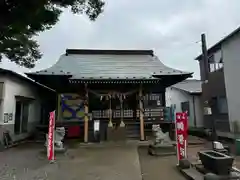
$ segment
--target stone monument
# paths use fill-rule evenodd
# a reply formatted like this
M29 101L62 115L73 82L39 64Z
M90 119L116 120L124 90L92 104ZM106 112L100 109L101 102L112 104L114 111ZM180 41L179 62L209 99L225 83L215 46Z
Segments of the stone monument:
M62 141L63 141L65 134L65 128L63 127L57 127L54 132L54 152L57 153L65 152L66 149L65 148ZM48 134L46 134L46 140L45 145L47 148L48 142Z
M154 139L152 143L152 144L149 145L148 151L150 155L157 155L161 156L168 155L175 155L176 153L176 151L169 136L169 132L163 133L161 128L160 125L153 125L152 128Z

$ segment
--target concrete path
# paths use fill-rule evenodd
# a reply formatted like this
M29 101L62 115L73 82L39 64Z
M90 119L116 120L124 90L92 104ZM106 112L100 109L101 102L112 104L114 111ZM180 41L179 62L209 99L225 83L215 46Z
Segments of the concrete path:
M46 160L46 155L39 153L42 146L36 147L30 147L30 145L11 149L0 153L0 174L1 180L14 180L14 176L16 180L80 180L130 180L142 180L138 154L136 145L122 144L117 146L115 145L107 144L109 145L80 147L72 149L69 149L67 155L59 155L55 164L49 164Z

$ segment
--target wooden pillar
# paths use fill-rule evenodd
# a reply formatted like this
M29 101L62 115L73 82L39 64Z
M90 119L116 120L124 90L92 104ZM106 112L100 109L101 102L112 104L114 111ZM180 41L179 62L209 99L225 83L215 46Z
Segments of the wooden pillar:
M145 140L144 135L144 112L142 99L143 99L142 84L140 84L139 91L139 109L140 125L140 140L143 141Z
M162 94L162 102L161 103L163 107L166 107L166 88L164 88L164 90Z
M87 143L88 141L88 122L89 118L88 114L89 112L88 97L88 91L87 84L85 84L85 95L84 110L85 113L84 118L84 142Z

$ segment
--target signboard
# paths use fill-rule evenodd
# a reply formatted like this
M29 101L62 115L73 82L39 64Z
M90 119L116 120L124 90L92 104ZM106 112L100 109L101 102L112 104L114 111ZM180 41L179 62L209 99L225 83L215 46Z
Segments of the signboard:
M53 161L55 159L54 154L54 137L55 121L55 111L51 112L50 111L49 124L48 138L47 153L48 159L49 161Z
M186 112L182 113L176 113L176 119L175 123L176 133L177 153L178 161L179 163L179 160L186 158L187 152L187 130L188 126L187 121L188 123L188 116Z
M8 117L8 113L4 113L4 123L8 123L9 119Z
M13 115L13 113L4 113L4 123L9 123L7 122L12 121Z
M100 129L100 124L99 120L94 120L94 132L101 130Z

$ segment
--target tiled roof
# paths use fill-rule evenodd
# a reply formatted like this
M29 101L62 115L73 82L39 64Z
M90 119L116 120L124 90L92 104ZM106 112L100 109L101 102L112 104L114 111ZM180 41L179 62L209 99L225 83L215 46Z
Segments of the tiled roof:
M78 53L78 50L67 50L67 53L61 56L57 63L51 67L47 69L32 73L28 73L28 75L72 75L71 79L127 79L156 79L152 76L171 75L191 75L191 73L178 70L170 68L166 66L155 56L154 56L152 51L142 51L120 50L83 50Z
M12 76L22 80L29 83L42 88L46 89L50 91L53 91L54 93L54 90L46 86L44 86L44 85L37 82L36 82L30 78L27 77L21 74L11 70L7 69L0 68L0 74L7 74L12 75Z
M202 92L202 88L201 86L202 82L199 80L192 79L188 79L188 80L183 81L174 85L172 85L172 87L185 91L189 93L200 93Z

